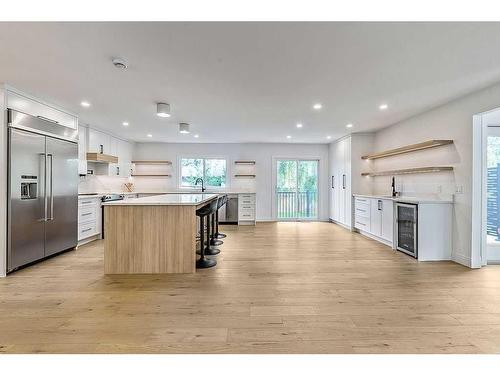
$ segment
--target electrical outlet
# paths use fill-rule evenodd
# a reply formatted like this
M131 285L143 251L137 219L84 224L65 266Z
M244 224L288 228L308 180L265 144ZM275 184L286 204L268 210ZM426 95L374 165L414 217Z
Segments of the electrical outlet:
M461 185L457 185L455 189L455 193L458 194L463 194L463 186Z

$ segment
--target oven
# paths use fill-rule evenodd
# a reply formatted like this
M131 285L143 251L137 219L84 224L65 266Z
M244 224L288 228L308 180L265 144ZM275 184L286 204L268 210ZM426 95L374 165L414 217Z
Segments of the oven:
M103 196L101 199L102 202L109 202L114 201L121 200L125 199L123 194L110 194ZM104 239L104 205L101 205L101 211L102 209L101 216L101 221L102 219L101 226L101 238Z
M396 202L396 249L413 257L418 259L418 205L409 203Z

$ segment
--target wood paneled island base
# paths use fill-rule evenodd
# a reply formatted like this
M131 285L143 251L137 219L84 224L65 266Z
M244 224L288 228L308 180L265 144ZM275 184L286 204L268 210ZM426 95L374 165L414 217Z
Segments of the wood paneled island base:
M167 194L162 196L133 199L124 201L112 202L105 204L104 220L105 231L104 254L104 274L147 274L180 273L194 273L196 269L196 209L217 198L215 194L186 194L184 201L180 194Z

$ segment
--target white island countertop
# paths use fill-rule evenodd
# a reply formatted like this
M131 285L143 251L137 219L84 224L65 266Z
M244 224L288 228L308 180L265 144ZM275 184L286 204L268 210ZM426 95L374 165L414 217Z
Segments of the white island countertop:
M197 206L210 201L218 196L218 194L174 194L163 194L140 198L107 202L104 202L103 205L116 206L147 206L166 205L179 206L190 205Z
M391 200L395 202L410 203L420 204L427 203L431 203L436 204L443 203L450 204L454 203L453 196L444 197L432 196L407 196L393 197L385 195L373 195L353 194L354 197L367 198L380 199L387 200Z

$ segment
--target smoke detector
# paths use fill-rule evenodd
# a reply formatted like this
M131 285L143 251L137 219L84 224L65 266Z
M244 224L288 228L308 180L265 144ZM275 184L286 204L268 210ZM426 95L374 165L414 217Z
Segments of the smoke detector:
M113 65L117 68L120 69L125 69L127 68L127 64L125 60L118 58L116 58L112 60Z

